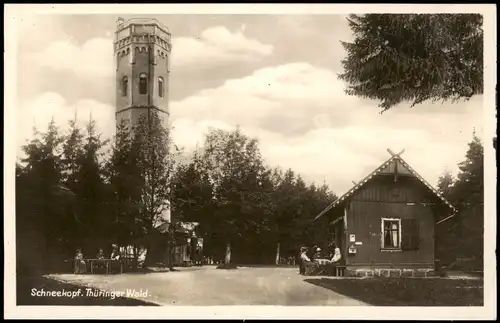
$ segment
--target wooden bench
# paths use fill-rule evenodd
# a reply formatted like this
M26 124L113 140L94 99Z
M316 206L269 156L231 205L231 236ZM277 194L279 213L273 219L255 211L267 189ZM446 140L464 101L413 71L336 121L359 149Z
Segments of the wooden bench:
M345 276L345 272L346 266L344 265L339 265L335 267L333 274L333 276L343 277Z
M341 277L345 276L345 272L346 266L344 265L337 265L333 267L328 267L320 266L319 264L310 262L312 263L309 263L305 264L305 275L310 276L318 275L335 276Z

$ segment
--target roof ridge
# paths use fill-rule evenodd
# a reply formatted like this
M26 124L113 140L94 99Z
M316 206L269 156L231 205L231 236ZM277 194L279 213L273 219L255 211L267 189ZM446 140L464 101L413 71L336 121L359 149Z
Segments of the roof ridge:
M403 166L407 167L416 177L434 193L446 204L455 212L456 208L433 186L428 182L412 167L400 156L396 156L403 164Z
M329 211L334 206L347 197L351 191L355 191L355 189L363 185L367 181L378 171L382 168L386 166L391 160L395 159L397 155L393 155L374 170L363 178L361 181L355 183L358 183L353 186L353 187L346 192L328 206L319 214L315 217L313 221L317 220L320 217L325 213Z
M389 164L393 160L399 160L403 166L407 167L410 172L421 182L433 192L437 196L449 207L453 210L453 214L456 212L456 208L448 201L430 184L419 174L398 154L393 154L389 159L384 162L355 185L340 197L331 203L321 212L313 219L313 222L322 216L327 212L351 195L360 188L374 176Z

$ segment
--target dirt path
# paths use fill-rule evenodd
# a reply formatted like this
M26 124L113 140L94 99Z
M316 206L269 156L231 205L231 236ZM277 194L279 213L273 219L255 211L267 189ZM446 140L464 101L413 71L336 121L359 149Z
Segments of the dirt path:
M296 268L253 268L243 267L236 270L218 270L213 267L204 267L200 268L189 268L175 272L142 274L102 275L87 275L83 276L71 275L58 275L51 277L58 280L79 285L95 287L107 291L130 292L135 291L143 294L131 297L163 305L204 305L208 306L225 305L289 305L294 306L307 305L311 306L322 305L336 305L340 306L363 305L367 304L304 281L307 277L299 276Z

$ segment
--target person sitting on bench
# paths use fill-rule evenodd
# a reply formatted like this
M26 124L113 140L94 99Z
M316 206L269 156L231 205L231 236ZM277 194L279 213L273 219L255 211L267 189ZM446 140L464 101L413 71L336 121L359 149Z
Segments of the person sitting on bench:
M96 256L96 259L104 259L104 256L103 249L99 249L99 250Z
M106 268L106 264L105 261L96 261L94 267L95 268L103 269ZM99 250L96 256L96 259L100 260L104 260L105 259L103 249L99 249Z
M336 268L339 264L341 259L342 258L340 249L336 244L334 241L332 244L332 249L334 250L333 255L330 261L327 265L329 275L335 275L336 273Z
M113 247L110 259L115 260L119 260L120 258L120 254L117 246L115 245L113 245Z
M115 273L118 272L119 269L121 265L120 264L120 259L121 257L119 249L117 245L113 245L112 248L112 252L110 258L111 260L110 265L111 269L110 267L111 272Z
M313 259L307 255L307 252L303 253L302 252L301 260L303 264L304 268L304 275L309 275L314 274L317 270L319 266L319 264ZM317 248L316 246L315 249Z
M81 250L82 249L77 249L75 259L75 274L84 274L86 271L86 263L85 263L83 254Z

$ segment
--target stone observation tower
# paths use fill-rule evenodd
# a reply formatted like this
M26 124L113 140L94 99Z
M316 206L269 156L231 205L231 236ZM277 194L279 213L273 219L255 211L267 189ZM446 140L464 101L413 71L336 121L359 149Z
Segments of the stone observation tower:
M155 19L131 19L126 21L122 18L118 18L115 35L114 52L116 61L116 120L117 126L123 121L129 126L135 124L138 120L140 115L151 109L157 110L164 121L164 125L168 126L169 106L168 102L169 92L169 82L171 43L171 35L168 28Z
M168 28L155 19L131 19L126 21L122 18L117 18L115 35L114 50L116 69L116 105L115 118L117 127L123 122L129 127L135 124L139 119L141 115L153 110L158 111L164 127L168 128L169 110L169 82L171 43L171 35ZM170 208L163 213L163 219L170 223Z

